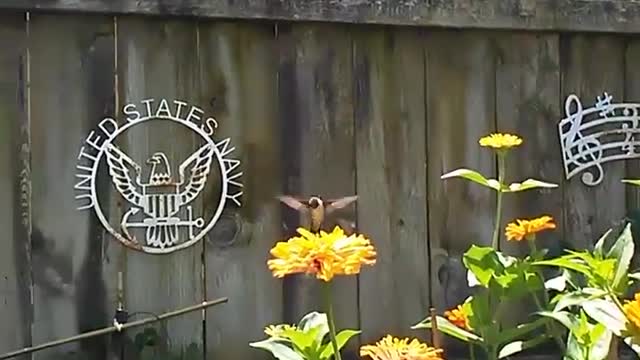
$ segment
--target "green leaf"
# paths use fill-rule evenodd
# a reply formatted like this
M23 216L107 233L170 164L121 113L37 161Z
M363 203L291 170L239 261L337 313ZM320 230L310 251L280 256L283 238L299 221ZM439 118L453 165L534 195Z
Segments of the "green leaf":
M578 322L574 314L564 311L550 312L552 311L542 311L537 313L538 315L554 319L559 322L569 330L576 328L578 326Z
M468 298L462 305L463 312L468 315L469 321L469 326L474 329L479 333L483 334L486 340L497 334L497 327L494 326L495 322L493 320L495 315L491 310L490 304L491 290L487 291L478 292L474 295Z
M557 303L554 308L554 311L559 311L564 309L568 307L579 305L586 301L605 296L607 294L605 291L598 289L591 289L596 291L596 294L591 291L587 292L580 290L573 292L560 295L558 299Z
M621 284L626 284L626 275L628 272L634 253L634 245L631 233L631 225L630 223L625 226L623 231L607 255L608 258L614 257L617 261L615 269L615 273L612 286L615 289L619 289Z
M534 262L533 265L538 266L553 266L576 271L589 276L592 274L589 267L583 263L575 260L575 255L574 257L568 256L564 256L553 259L538 261Z
M472 245L463 256L463 263L475 276L476 280L483 286L487 287L493 275L497 272L501 272L505 269L494 249L490 247L481 247L474 245Z
M264 349L270 352L279 360L305 360L301 355L297 353L289 347L274 339L268 339L263 341L250 343L251 347Z
M448 173L441 176L441 179L447 179L455 177L459 177L467 179L484 186L498 191L500 190L500 186L498 181L494 179L487 179L481 174L475 171L468 169L461 168Z
M481 285L481 284L475 275L471 270L467 270L467 278L468 286L471 288L476 286Z
M520 340L512 342L508 344L501 348L499 352L498 357L500 359L510 356L522 351L536 346L542 343L548 339L546 336L540 336L533 339L525 341Z
M326 314L313 311L309 313L302 318L299 323L297 328L302 331L306 332L313 328L317 328L319 329L315 336L315 340L317 343L321 343L326 334L329 332L329 328Z
M340 332L336 335L336 340L338 347L339 351L345 346L349 339L356 335L362 332L357 330L351 330L347 329ZM320 355L320 359L327 359L331 358L334 354L334 350L331 341L325 345Z
M590 360L603 360L607 358L609 354L612 337L612 332L607 330L603 324L596 324L592 330L592 345L590 353Z
M550 279L545 282L545 289L550 290L554 290L560 292L564 291L566 288L567 279L564 272L561 275Z
M620 180L624 183L632 184L633 185L640 186L640 180L636 179L622 179L624 180Z
M521 337L545 324L549 320L545 317L541 317L530 323L521 324L513 328L508 329L503 331L499 336L499 343L509 342Z
M503 192L516 192L523 191L536 188L555 188L559 186L556 184L541 181L533 179L528 179L521 183L514 183L509 185L508 188L504 189Z
M320 330L320 326L310 329L306 332L304 332L299 329L293 330L284 330L282 333L283 337L289 339L297 348L306 353L308 351L312 352L316 351L317 343L320 343L317 340L317 336Z
M639 343L637 338L631 337L625 337L623 340L623 342L629 346L636 354L640 356L640 343Z
M567 342L567 348L566 350L565 359L572 360L587 360L589 359L584 359L585 355L583 353L583 347L579 343L572 331L569 335Z
M598 322L606 326L606 328L618 336L620 336L621 332L625 329L625 319L624 315L612 301L601 299L592 299L582 303L582 307L589 316Z
M480 343L484 340L481 337L475 334L464 329L462 329L453 324L446 319L440 316L436 316L436 319L438 330L462 341ZM411 329L415 329L432 328L431 317L428 317L419 323L411 327Z
M605 234L601 236L601 237L596 243L594 248L594 252L600 256L604 256L604 247L606 239L609 237L613 229L609 229Z

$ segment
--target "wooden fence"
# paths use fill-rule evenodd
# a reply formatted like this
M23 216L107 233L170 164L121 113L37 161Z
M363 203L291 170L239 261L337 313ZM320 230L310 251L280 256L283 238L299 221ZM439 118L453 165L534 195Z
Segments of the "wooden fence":
M356 277L337 280L338 327L362 328L362 335L349 346L349 353L387 333L426 337L426 333L410 330L434 305L440 312L461 302L469 294L460 258L471 244L489 244L492 230L494 198L489 190L457 180L440 181L442 173L465 165L489 174L496 171L491 151L478 148L477 138L496 130L516 132L525 138L523 146L509 158L509 179L533 177L559 183L560 188L507 197L505 220L548 213L556 218L558 230L544 235L542 243L557 254L565 247L587 247L603 232L639 206L638 192L620 183L620 178L640 176L637 161L607 163L604 183L589 189L577 178L565 182L556 125L564 115L564 99L572 92L587 100L608 91L618 99L640 101L640 39L633 34L560 32L536 17L533 29L464 29L270 20L266 21L175 17L149 17L132 14L107 15L106 11L137 12L106 7L91 14L6 10L0 13L0 224L0 353L110 325L118 298L118 277L122 273L124 302L131 313L160 313L222 296L230 297L227 304L172 320L144 332L132 331L125 346L125 359L267 359L266 352L248 347L248 342L262 339L264 326L285 321L291 323L320 305L315 282L301 278L274 280L266 267L270 247L294 231L298 217L273 199L278 194L360 195L356 207L340 213L373 239L379 262ZM242 165L244 189L243 207L228 210L208 237L191 248L164 256L148 255L125 249L104 230L91 211L77 211L74 190L77 156L87 133L105 116L112 116L122 105L152 97L184 100L202 106L219 121L219 135L231 137ZM106 337L34 353L36 359L119 359L120 346ZM177 154L192 148L190 137L158 132L154 136L132 135L128 138L130 151L145 152L155 144L170 144ZM141 354L142 334L161 338ZM503 248L518 254L522 245L502 242ZM115 194L106 209L117 212L120 205ZM612 14L610 30L626 30ZM591 31L601 22L590 15ZM20 8L18 0L3 6ZM67 4L50 10L69 10Z

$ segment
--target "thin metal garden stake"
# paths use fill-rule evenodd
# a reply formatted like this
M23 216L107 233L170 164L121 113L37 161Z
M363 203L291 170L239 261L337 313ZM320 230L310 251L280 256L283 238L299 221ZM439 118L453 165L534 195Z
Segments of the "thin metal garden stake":
M435 308L431 307L433 308L430 308L430 313L432 326L431 337L431 342L433 347L437 348L441 348L440 340L440 336L438 328L436 315Z
M136 321L131 322L117 326L113 326L88 332L63 339L54 341L4 354L0 356L0 360L6 359L60 345L110 333L122 331L131 328L140 326L178 316L190 312L221 304L227 302L228 298L225 297L195 305L178 310L161 314L156 317L151 317Z

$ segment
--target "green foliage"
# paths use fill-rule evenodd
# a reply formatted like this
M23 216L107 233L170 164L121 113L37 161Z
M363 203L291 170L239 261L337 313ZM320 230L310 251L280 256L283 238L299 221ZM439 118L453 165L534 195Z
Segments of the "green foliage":
M250 343L250 346L266 350L272 353L275 358L281 360L327 360L333 357L334 351L331 343L328 338L329 327L327 315L323 313L311 312L303 317L297 326L293 327L287 326L283 324L275 326L275 333L267 339L262 341ZM360 333L360 331L347 329L340 332L335 336L338 344L338 350L342 349L351 338Z
M626 319L618 297L624 296L629 288L631 279L635 279L638 275L628 273L634 251L634 245L631 232L631 224L628 224L607 251L607 242L611 239L612 231L608 231L596 242L593 251L567 251L567 254L548 260L536 261L535 265L556 267L562 270L562 275L545 283L546 289L559 292L552 301L553 310L540 312L542 316L554 319L569 330L566 359L575 359L598 360L606 358L614 334L619 337L640 355L640 347L634 346L632 337L626 331Z
M200 344L192 343L185 347L180 347L176 349L167 349L165 345L167 342L158 332L154 327L148 327L134 335L133 343L138 354L139 360L197 360L202 359L204 351Z
M471 332L458 327L445 318L441 316L436 316L437 327L439 331L465 342L479 344L483 343L483 339L479 336ZM410 328L415 329L429 329L433 327L432 321L430 317L428 317Z
M538 188L554 188L559 185L555 184L533 179L527 179L522 182L509 184L511 185L501 184L497 179L489 179L480 173L470 169L460 168L462 169L457 169L441 176L441 179L446 179L458 177L466 179L478 184L492 189L498 191L506 193L513 192L518 192Z
M488 178L476 171L464 168L458 169L442 175L440 179L462 178L496 191L496 213L494 229L490 247L472 245L463 256L463 262L468 271L467 275L469 286L476 288L476 292L462 306L463 312L467 315L470 329L461 329L441 317L437 317L438 329L451 336L482 348L489 359L505 358L537 345L547 340L545 335L529 339L533 331L544 325L549 327L551 320L544 317L534 321L514 326L507 326L501 316L505 308L532 294L537 302L536 291L545 290L544 279L533 262L543 257L546 252L533 249L531 255L523 259L506 255L497 250L501 231L502 194L513 193L539 188L554 188L558 185L533 179L508 184L504 179L506 171L506 155L509 146L495 150L498 167L498 179ZM428 317L412 328L430 328L432 319Z
M480 247L473 244L463 257L463 262L469 271L470 286L480 285L494 291L500 299L508 299L513 300L526 295L543 288L543 280L533 266L529 258L523 259L505 255L497 251L490 247Z
M521 259L505 255L489 247L472 246L464 255L463 262L469 271L470 285L481 287L475 295L468 298L462 306L463 313L468 314L469 324L473 332L458 327L441 317L437 317L438 329L443 332L460 340L484 347L486 352L491 353L497 358L502 358L510 356L548 340L547 335L539 336L533 339L528 339L532 332L548 323L547 319L540 318L534 321L509 327L502 324L501 312L504 307L535 290L543 288L543 280L535 270L529 258ZM412 327L416 329L433 327L430 316Z

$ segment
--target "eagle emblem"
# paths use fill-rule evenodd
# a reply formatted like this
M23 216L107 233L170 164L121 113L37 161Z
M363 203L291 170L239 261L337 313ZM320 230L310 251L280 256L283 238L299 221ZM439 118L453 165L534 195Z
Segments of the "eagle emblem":
M121 222L121 228L125 236L135 241L128 231L131 227L146 228L146 240L147 246L162 249L176 245L179 241L179 228L184 227L188 228L189 236L193 237L195 229L204 227L204 222L202 218L193 219L193 213L192 208L189 204L200 194L204 187L211 169L211 164L215 154L214 144L208 143L199 148L184 161L180 164L176 180L172 174L171 167L167 156L161 152L154 153L146 162L151 167L147 182L142 182L142 168L121 150L111 142L104 147L111 180L118 192L131 204L131 208L123 215ZM139 214L141 210L144 217L141 222L130 222L129 217ZM186 209L186 219L179 215L184 215Z

